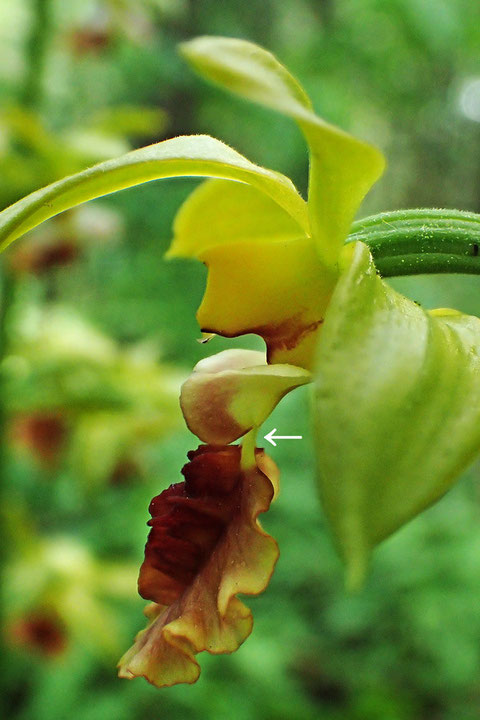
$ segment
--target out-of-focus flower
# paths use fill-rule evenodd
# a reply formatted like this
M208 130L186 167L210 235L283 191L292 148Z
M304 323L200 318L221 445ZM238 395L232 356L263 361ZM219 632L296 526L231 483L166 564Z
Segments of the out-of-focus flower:
M129 484L133 479L137 479L141 474L141 470L138 464L132 459L128 457L125 457L118 460L111 473L109 479L109 484L113 486L121 486Z
M0 112L0 136L5 146L0 156L0 195L2 206L8 205L40 185L52 182L55 178L75 172L89 164L110 158L126 152L132 147L131 138L159 138L164 133L167 122L167 115L161 108L129 105L106 108L91 116L88 124L76 125L54 131L46 119L32 110L8 103Z
M151 445L180 425L181 415L178 405L178 393L185 375L159 361L159 348L153 344L141 344L121 347L112 339L94 328L70 309L57 306L41 310L35 306L25 306L19 314L3 366L8 382L5 400L11 420L11 434L16 446L28 449L46 468L51 468L60 460L90 487L97 487L106 482L116 483L129 474L129 467L138 478L145 474Z
M248 637L252 628L252 616L246 606L236 597L238 593L256 595L264 590L272 574L278 555L276 542L263 531L257 519L259 514L268 510L278 479L277 466L261 451L257 451L255 466L242 468L240 446L206 446L189 453L189 463L183 468L184 482L173 485L155 498L150 505L151 527L139 580L139 592L144 598L154 601L145 611L150 623L138 636L134 645L120 661L120 676L129 678L141 676L160 687L182 682L194 683L201 672L194 655L205 650L214 654L232 652Z
M17 417L13 421L11 431L13 440L28 448L37 459L48 468L55 464L65 444L67 432L67 424L65 416L60 412L36 412Z
M11 266L14 271L19 272L28 272L36 275L40 275L53 268L67 266L71 264L79 257L80 251L78 246L72 241L65 239L51 244L39 242L30 243L20 247L11 259Z
M131 597L131 584L135 582L136 568L129 563L112 563L96 559L86 546L70 538L62 536L44 537L37 534L31 522L27 523L16 514L12 517L6 507L6 532L12 534L14 548L4 569L4 615L7 641L53 659L64 652L71 643L84 645L99 655L110 658L118 656L122 642L120 621L113 611L114 604Z
M120 239L123 234L123 225L120 215L114 210L101 206L87 207L72 210L31 233L9 256L9 265L15 273L31 273L35 275L42 275L56 268L68 266L84 256L85 252L93 243L108 242Z
M69 40L69 44L74 54L80 57L89 54L99 54L106 50L111 46L113 38L111 31L107 27L95 26L84 26L84 27L76 29L70 33Z
M68 645L68 633L64 623L57 613L47 608L39 607L28 612L23 616L16 618L6 629L7 640L12 644L52 658L63 654Z
M119 2L115 0L104 0L86 8L81 22L76 21L76 26L69 36L72 48L76 54L81 56L87 53L100 53L106 50L119 39L124 40L126 36L129 41L143 45L148 44L155 36L158 22L165 18L178 19L187 12L185 0L123 0Z

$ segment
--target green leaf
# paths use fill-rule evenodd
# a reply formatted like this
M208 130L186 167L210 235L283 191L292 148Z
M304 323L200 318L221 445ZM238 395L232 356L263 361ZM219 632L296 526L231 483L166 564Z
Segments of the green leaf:
M177 214L174 224L174 238L167 256L198 257L205 251L213 247L244 241L263 241L267 240L286 241L305 236L305 232L293 218L267 196L251 186L226 180L209 180L200 185L187 199Z
M336 542L347 566L347 583L352 587L358 586L364 577L370 553L374 546L442 496L476 455L480 447L480 320L451 310L426 311L394 291L378 276L366 246L359 242L355 247L350 267L341 277L331 300L319 342L315 378L316 449L318 454L321 495Z
M335 263L354 216L363 198L384 169L384 158L377 149L328 124L314 114L309 98L298 82L272 54L252 43L238 39L204 36L182 44L181 52L199 73L245 98L269 107L291 117L297 122L307 141L310 151L310 169L309 210L312 229L320 254L330 265Z
M0 213L0 251L8 246L12 241L50 217L88 200L156 179L181 176L199 176L216 177L248 183L267 194L299 223L307 232L308 226L305 204L289 179L279 173L257 166L229 147L209 136L199 135L173 138L126 154L118 158L104 162L52 184L29 195Z

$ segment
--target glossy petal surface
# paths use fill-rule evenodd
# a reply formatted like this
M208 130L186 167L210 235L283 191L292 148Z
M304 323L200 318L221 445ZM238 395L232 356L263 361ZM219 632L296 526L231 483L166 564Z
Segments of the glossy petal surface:
M309 369L312 363L317 333L323 321L324 314L337 278L336 273L328 271L319 258L312 240L306 238L283 242L245 242L210 248L201 255L209 270L206 292L197 314L198 323L203 331L216 333L229 337L251 333L259 334L266 341L268 361L295 365Z

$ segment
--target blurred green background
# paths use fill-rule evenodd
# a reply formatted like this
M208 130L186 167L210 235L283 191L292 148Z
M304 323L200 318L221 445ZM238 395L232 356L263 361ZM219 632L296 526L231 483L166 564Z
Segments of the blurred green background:
M368 584L358 596L345 595L341 571L316 498L307 393L301 390L283 401L266 428L304 436L304 441L281 444L270 453L282 468L282 493L263 524L280 542L281 558L266 594L247 601L255 616L254 633L233 657L200 656L203 672L199 684L157 691L142 680L119 681L114 664L144 623L135 581L146 537L147 506L152 496L177 480L187 451L197 442L183 427L177 399L179 386L193 364L205 355L232 346L258 347L257 339L214 340L206 347L195 342L200 334L193 315L204 288L204 268L182 261L163 261L176 208L199 181L179 180L153 183L97 201L50 221L14 245L3 257L2 336L5 348L2 366L4 442L1 448L4 576L3 597L2 698L6 717L25 720L140 720L144 718L261 720L471 720L480 718L480 470L476 464L447 496L378 549ZM413 206L452 207L480 212L480 4L471 0L221 0L3 0L0 4L0 203L3 207L45 183L123 151L182 133L212 133L253 160L291 176L304 193L308 162L302 138L293 123L227 95L197 79L176 54L177 42L202 33L244 37L268 47L301 79L323 117L380 146L388 157L388 171L364 203L362 214ZM451 306L480 315L480 278L457 276L393 280L394 285L427 307Z

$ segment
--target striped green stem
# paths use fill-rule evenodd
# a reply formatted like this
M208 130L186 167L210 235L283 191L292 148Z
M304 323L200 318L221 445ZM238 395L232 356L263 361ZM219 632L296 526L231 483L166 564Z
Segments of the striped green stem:
M354 223L347 242L362 241L368 245L380 275L387 277L404 275L446 273L457 273L480 274L480 215L456 210L429 209L395 211L368 217Z

